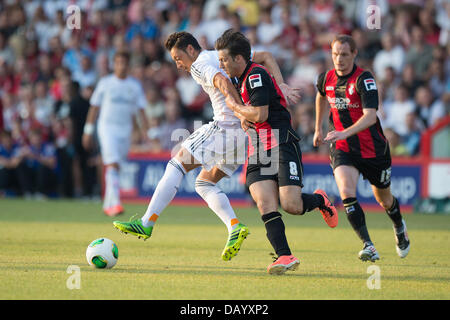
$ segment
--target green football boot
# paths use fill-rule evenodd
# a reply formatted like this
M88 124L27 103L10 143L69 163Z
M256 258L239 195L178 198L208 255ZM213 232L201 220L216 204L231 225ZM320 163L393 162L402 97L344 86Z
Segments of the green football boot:
M222 258L225 262L230 260L235 256L236 256L243 242L249 234L249 232L248 227L243 224L239 223L237 226L229 235L227 243L222 253Z
M113 224L115 228L126 234L130 233L138 237L139 239L142 238L145 240L149 238L151 236L153 228L153 225L147 227L143 226L141 219L137 219L133 220L134 217L132 217L129 222L114 221Z

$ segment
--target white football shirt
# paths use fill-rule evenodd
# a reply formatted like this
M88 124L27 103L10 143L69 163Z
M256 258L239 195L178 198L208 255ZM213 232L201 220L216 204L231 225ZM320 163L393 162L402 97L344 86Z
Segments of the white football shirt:
M100 79L91 97L90 102L91 105L100 107L98 123L99 130L106 129L110 130L112 134L123 136L131 134L133 123L133 116L138 110L146 107L147 103L145 94L141 84L137 79L129 76L125 79L121 79L111 74Z
M213 120L218 121L240 121L234 114L232 110L226 105L224 96L219 89L215 88L213 82L214 76L218 73L222 73L225 77L229 78L223 69L221 69L219 65L219 59L217 51L210 51L204 50L199 55L194 63L192 64L190 73L195 81L200 85L209 96L211 101L214 115Z

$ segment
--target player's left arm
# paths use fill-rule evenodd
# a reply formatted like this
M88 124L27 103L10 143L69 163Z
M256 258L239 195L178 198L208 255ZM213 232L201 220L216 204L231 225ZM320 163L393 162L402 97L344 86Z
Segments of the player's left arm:
M328 142L333 142L339 140L343 140L362 131L375 124L377 120L377 113L379 101L378 96L378 91L374 77L368 72L364 72L359 78L357 83L356 90L361 98L362 109L363 115L354 124L342 131L330 131L325 139Z
M260 64L267 68L267 70L271 73L289 104L294 104L298 102L301 98L300 93L300 89L291 87L285 83L280 69L278 64L273 56L270 52L264 51L258 51L253 53L253 62Z

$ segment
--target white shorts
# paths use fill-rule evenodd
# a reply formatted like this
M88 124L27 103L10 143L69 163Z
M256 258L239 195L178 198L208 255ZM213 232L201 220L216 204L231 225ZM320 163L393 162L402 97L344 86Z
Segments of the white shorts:
M246 145L247 137L239 122L214 121L204 125L195 131L182 143L182 147L189 151L194 158L199 163L208 171L216 167L230 177L245 161L246 157Z
M104 130L98 130L98 135L100 147L101 157L102 155L102 161L104 165L108 165L114 163L120 164L126 160L128 155L130 144L131 136L123 135L114 135L114 131L108 130L102 129Z

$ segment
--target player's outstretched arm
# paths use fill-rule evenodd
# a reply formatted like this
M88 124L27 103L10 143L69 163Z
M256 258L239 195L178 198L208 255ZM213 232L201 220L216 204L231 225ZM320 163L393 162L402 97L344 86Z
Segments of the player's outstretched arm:
M258 64L260 64L267 68L267 70L271 73L281 90L287 101L291 105L296 103L301 99L300 93L300 89L291 87L285 83L280 69L275 59L271 53L266 51L259 51L254 53L253 57L253 61Z

